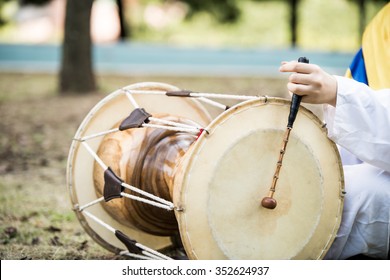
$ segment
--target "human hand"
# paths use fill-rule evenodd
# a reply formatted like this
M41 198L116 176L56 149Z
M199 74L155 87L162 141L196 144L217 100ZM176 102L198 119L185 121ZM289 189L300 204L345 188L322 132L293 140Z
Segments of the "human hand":
M312 64L300 63L296 61L292 61L290 62L282 62L279 71L282 72L289 72L293 73L289 76L289 80L287 87L289 91L298 95L302 96L302 102L317 104L329 104L333 106L336 106L337 90L337 82L336 78L321 69L318 65Z

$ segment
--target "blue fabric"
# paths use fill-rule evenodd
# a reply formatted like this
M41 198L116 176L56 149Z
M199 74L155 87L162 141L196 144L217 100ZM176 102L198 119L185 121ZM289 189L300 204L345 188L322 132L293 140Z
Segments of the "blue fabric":
M363 54L362 48L360 48L360 49L356 54L354 58L351 63L350 67L349 68L353 79L360 82L364 83L368 85L368 81L367 77L365 64Z

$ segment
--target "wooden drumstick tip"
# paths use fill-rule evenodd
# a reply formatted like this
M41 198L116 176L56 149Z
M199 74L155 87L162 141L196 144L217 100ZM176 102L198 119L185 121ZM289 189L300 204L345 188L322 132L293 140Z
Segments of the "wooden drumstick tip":
M271 197L264 197L261 202L261 205L265 208L270 209L274 209L277 205L277 203L275 199Z

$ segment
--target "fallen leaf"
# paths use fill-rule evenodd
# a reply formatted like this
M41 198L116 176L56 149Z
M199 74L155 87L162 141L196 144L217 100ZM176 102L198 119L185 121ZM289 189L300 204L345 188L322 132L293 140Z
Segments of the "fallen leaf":
M39 237L35 237L34 239L33 237L31 244L34 245L38 245L40 242L40 238Z
M52 226L45 228L46 231L53 232L59 232L63 231L59 228Z
M7 236L8 235L9 238L13 238L16 237L17 233L17 229L14 227L8 227L6 228L5 228L4 232Z
M78 250L84 250L88 248L88 241L83 241L78 248Z
M61 246L63 245L60 241L58 236L54 236L54 237L50 239L51 245L57 246Z

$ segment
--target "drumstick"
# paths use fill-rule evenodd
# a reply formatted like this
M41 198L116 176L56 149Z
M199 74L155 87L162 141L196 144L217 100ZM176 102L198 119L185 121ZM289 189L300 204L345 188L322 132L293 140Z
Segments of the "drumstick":
M276 188L276 184L279 177L280 170L282 166L283 159L291 131L298 112L302 97L298 95L293 94L290 107L290 112L289 114L287 127L285 133L276 168L271 186L269 190L268 196L264 197L261 202L262 206L269 209L273 209L277 206L277 201L273 198ZM309 60L305 57L300 57L297 62L309 63Z

